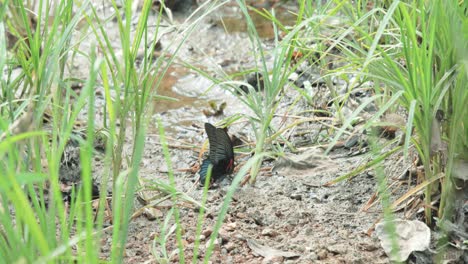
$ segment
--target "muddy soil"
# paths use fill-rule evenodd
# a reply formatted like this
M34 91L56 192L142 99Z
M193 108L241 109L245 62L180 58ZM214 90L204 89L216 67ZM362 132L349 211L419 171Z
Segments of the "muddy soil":
M326 137L330 121L311 121L302 124L288 134L290 140L297 143L298 151L306 164L305 168L295 169L271 160L265 162L254 186L247 184L237 189L215 244L215 250L210 263L388 263L389 261L375 236L369 231L381 218L382 212L378 201L369 207L376 195L377 181L372 171L365 171L350 180L326 187L322 185L370 160L369 153L340 148L325 156L323 149L317 146L316 139ZM188 62L207 71L217 78L222 72L233 73L252 68L256 63L240 12L233 2L218 11L204 18L180 49L175 63L170 69L158 91L159 94L178 98L177 102L154 101L154 118L162 118L167 133L175 176L177 189L196 200L201 202L202 190L195 182L198 176L189 169L198 164L201 147L207 139L203 129L204 122L216 123L234 114L253 115L239 99L218 85L214 85L209 79L182 66L182 62ZM125 263L156 263L161 250L155 239L164 234L162 229L165 218L169 213L171 203L167 201L155 207L152 217L141 215L130 222L128 242L125 248ZM168 169L163 157L157 127L152 125L147 136L140 175L143 183L143 196L151 197L155 192L149 190L153 180L168 182ZM207 207L200 245L200 259L204 256L209 238L230 182L229 177L217 187L209 190ZM179 204L186 260L191 260L196 238L195 233L199 208L195 204L187 202ZM295 115L311 107L303 99L290 110L289 106L300 95L291 88L283 99L281 111L273 121L274 125L293 123ZM394 182L409 168L398 153L390 157L386 164L390 182ZM249 145L256 144L250 123L244 119L229 127L229 133L240 137ZM272 26L259 20L258 24L265 50L273 49ZM227 103L223 115L209 118L203 114L203 109L209 109L208 100L215 100L216 104ZM165 247L171 262L178 262L177 247L173 234ZM170 45L178 37L174 32L162 35L161 44L172 52L176 49ZM103 238L102 258L109 257L111 236L109 231ZM248 154L236 149L237 170L248 158ZM117 26L111 20L107 26L110 35L117 39ZM182 24L188 14L174 14L175 23ZM286 22L294 17L287 15L287 6L277 13L285 14L283 18ZM404 184L400 184L395 197L409 188ZM98 182L100 166L98 161L94 170ZM102 97L96 101L98 110L104 102ZM129 143L123 156L131 151ZM155 21L156 17L153 13L149 21ZM136 208L140 208L141 204L135 202ZM285 149L289 158L293 155ZM301 118L314 117L310 114Z

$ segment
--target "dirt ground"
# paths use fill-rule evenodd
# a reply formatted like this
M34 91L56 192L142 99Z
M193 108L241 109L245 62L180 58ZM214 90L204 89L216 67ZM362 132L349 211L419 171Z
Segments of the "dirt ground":
M317 146L316 139L325 137L331 121L310 121L302 124L288 134L288 138L298 147L298 153L292 154L285 148L288 158L296 158L306 164L299 169L277 161L269 160L264 162L261 172L254 187L248 184L237 188L215 245L215 249L210 263L390 263L372 230L382 216L380 204L376 197L377 181L373 170L366 170L350 180L326 187L324 184L354 169L370 160L369 150L364 147L355 149L337 148L328 155L324 155L324 149ZM210 80L181 66L182 60L200 67L216 76L220 76L220 72L232 73L251 68L256 64L239 9L232 5L227 5L221 11L204 18L179 51L178 58L159 89L159 93L177 98L178 102L154 102L155 110L154 118L162 118L165 126L178 190L185 193L196 201L201 201L203 191L195 182L198 176L189 169L198 164L201 147L207 139L203 129L203 122L215 123L234 114L253 115L237 98L216 84L207 92L212 84ZM161 246L154 242L156 236L164 235L162 227L172 202L166 201L153 208L151 218L144 214L133 219L130 224L128 242L125 249L125 263L157 263L156 256L161 253ZM155 125L149 128L140 174L143 183L141 195L149 197L158 192L150 191L151 181L157 180L168 182L168 169L163 157L158 131ZM208 192L208 200L200 244L200 259L203 256L231 179L230 177ZM186 260L191 260L194 246L199 207L194 204L188 202L179 204ZM397 179L407 171L411 164L402 159L402 153L398 152L386 160L385 167L390 185L401 184L391 189L394 193L394 199L407 190L408 186ZM296 114L308 109L310 105L302 101L288 108L299 94L291 88L284 97L277 117L273 121L274 127L293 122ZM250 124L244 120L229 127L229 133L243 139L243 143L252 145L256 142ZM209 107L208 100L214 100L218 105L225 101L227 105L222 116L208 117L201 112ZM263 36L265 50L271 50L273 46L271 27L259 20L257 24ZM177 245L172 233L166 247L171 262L178 262ZM174 52L176 47L170 46L178 36L172 31L161 37L162 48L169 47L169 52ZM236 153L237 169L248 160L248 155L237 148ZM109 254L110 231L103 239L102 257L106 258ZM175 14L174 22L181 25L188 14ZM108 24L109 33L117 38L115 22ZM95 174L99 183L100 162L96 161ZM103 98L98 97L96 103L98 108L104 103ZM123 156L131 151L129 143ZM135 205L138 209L142 205L136 201ZM155 15L151 15L150 21L155 21Z

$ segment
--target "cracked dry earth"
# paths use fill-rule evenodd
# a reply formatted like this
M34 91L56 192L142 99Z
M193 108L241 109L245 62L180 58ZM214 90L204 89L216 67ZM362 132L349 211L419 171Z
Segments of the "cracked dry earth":
M346 150L338 149L325 156L322 149L312 146L312 140L324 129L318 122L308 122L300 125L290 139L300 139L309 146L299 148L300 154L294 158L302 159L303 166L296 167L270 160L265 162L254 186L247 184L236 190L215 244L210 263L389 263L376 237L367 233L381 217L380 203L367 207L374 197L378 182L369 170L352 179L325 188L324 184L370 160L366 155L348 155ZM204 122L215 123L234 114L250 114L237 98L217 85L205 93L212 83L207 79L176 64L171 69L159 89L160 94L169 94L179 99L178 103L164 105L163 109L156 109L154 117L161 117L165 124L177 189L200 203L202 199L202 190L195 182L197 175L189 170L199 162L200 149L207 139L202 128ZM234 72L253 66L248 36L241 32L226 33L224 28L217 23L220 15L216 14L204 19L180 50L179 55L182 59L207 68L222 67L225 72ZM125 254L125 263L157 263L163 251L157 241L158 237L165 235L163 225L166 218L170 213L171 203L168 199L154 207L150 218L143 214L131 220ZM158 195L158 191L150 190L151 181L169 182L167 165L164 160L156 126L149 128L140 173L143 184L141 193L147 197ZM207 206L200 239L200 260L204 257L207 245L230 182L228 178L217 188L209 190ZM189 202L179 203L185 260L191 260L195 244L198 213L198 206ZM255 144L251 126L246 122L237 122L229 128L229 134L241 137L246 144ZM223 115L218 117L204 117L202 110L208 108L207 100L220 98L228 104ZM399 158L401 153L389 157L386 168L392 170L389 175L396 178L406 167ZM179 259L174 233L171 234L165 247L170 262L178 263ZM111 231L103 236L102 258L108 258L110 251ZM237 170L248 160L247 155L237 148L236 153ZM242 18L234 5L228 6L221 12L227 16ZM291 91L280 109L286 109L298 95ZM161 38L162 46L166 47L176 36L169 33ZM272 41L264 38L265 50L272 50ZM304 101L297 105L298 112L309 107ZM98 161L94 169L99 182L100 161ZM105 102L99 95L96 101L97 109ZM283 117L273 119L273 125L277 126L283 121ZM131 154L131 144L127 144L123 155ZM116 27L109 24L109 35ZM136 209L141 208L140 204L135 200ZM406 187L402 186L398 191L403 192ZM290 153L285 153L289 158L294 156ZM168 224L173 225L173 217ZM154 105L161 106L159 101ZM183 21L176 17L176 21Z

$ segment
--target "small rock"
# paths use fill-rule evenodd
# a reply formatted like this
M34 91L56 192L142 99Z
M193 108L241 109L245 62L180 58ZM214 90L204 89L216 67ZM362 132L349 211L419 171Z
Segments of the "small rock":
M306 260L307 259L311 261L315 261L318 260L318 255L314 252L312 252L306 256Z
M235 247L236 245L232 242L230 242L228 243L223 247L229 252L232 251Z
M350 149L358 144L359 139L359 135L353 135L347 139L344 145L344 148L349 149Z
M211 228L207 228L209 229L204 229L206 230L202 231L202 235L206 237L209 237L212 233L213 230Z
M293 247L294 251L299 252L303 252L305 251L305 247L300 245L296 245Z
M359 243L359 248L363 249L361 250L370 251L374 251L378 249L378 248L376 244L366 243L361 243L360 245Z
M214 248L215 250L219 249L220 245L219 239L216 239L214 242ZM208 248L210 243L210 240L208 240L205 245L205 248Z
M391 139L395 138L395 135L398 130L404 127L406 123L405 118L397 114L393 113L385 115L382 119L382 122L386 124L378 128L378 134L385 138Z
M178 254L174 254L170 259L171 264L172 263L175 263L179 261L179 257Z
M306 236L310 236L314 233L314 229L312 228L306 228L304 232L304 233Z
M348 250L344 244L336 244L334 245L328 246L327 249L328 251L333 253L342 255L346 254Z
M320 249L317 253L318 260L323 260L327 258L328 253L326 249Z
M190 236L186 238L186 241L189 243L193 243L195 241L193 236Z
M288 76L288 81L293 82L297 81L299 78L300 77L298 73L294 72Z
M155 208L151 207L144 209L143 214L149 221L152 221L157 219L163 216L161 211Z
M229 241L230 237L229 233L225 230L222 227L219 231L218 236L225 242Z
M129 257L134 257L136 255L134 250L130 250L128 249L124 252L126 252L126 256Z
M265 236L274 237L278 235L278 232L270 228L265 228L261 233L262 236Z
M234 235L234 239L235 238L239 240L245 240L245 237L242 235L238 233Z
M225 230L230 231L234 231L236 229L237 225L235 222L231 222L233 223L228 223L223 226Z
M208 197L207 201L208 203L212 203L216 201L218 198L214 196L210 196L212 197Z
M262 261L263 264L267 264L282 263L284 262L284 257L282 256L272 256L274 257L266 258Z
M294 193L290 195L290 198L296 200L301 201L302 199L302 195L299 193Z
M238 213L237 212L236 217L240 219L244 219L248 217L247 216L245 213Z
M249 85L252 88L256 91L260 91L264 90L264 78L262 74L258 72L256 72L248 75L246 81ZM242 85L238 88L241 90L245 93L249 93L250 92L250 88L249 87L245 85ZM239 94L241 94L240 90L236 92Z

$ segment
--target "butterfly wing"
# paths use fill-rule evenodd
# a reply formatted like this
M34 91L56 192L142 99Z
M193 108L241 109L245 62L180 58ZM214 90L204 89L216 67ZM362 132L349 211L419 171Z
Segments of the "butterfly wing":
M224 129L214 127L214 126L208 123L205 123L205 129L208 136L209 141L210 145L210 149L209 158L214 165L218 164L221 161L228 161L233 160L234 156L233 146L230 137Z
M202 166L201 164L199 173L200 177L200 183L203 184L205 183L205 181L208 171L209 165L212 164L210 160L209 159L205 159L204 161L203 159Z

